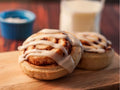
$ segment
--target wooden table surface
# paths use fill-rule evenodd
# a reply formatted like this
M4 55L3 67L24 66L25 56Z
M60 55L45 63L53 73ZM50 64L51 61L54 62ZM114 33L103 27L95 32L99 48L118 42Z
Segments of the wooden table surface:
M115 54L115 57L112 63L106 68L102 70L96 71L89 71L85 70L75 69L74 72L67 76L62 78L50 81L43 81L34 79L29 77L23 73L18 64L18 60L17 62L18 56L18 52L16 51L12 51L14 52L10 52L0 53L0 86L0 90L119 90L119 83L120 85L119 78L119 68L120 70L119 62L119 58L117 54Z
M19 1L12 0L8 1L10 0L4 1L0 1L0 12L5 10L22 9L26 9L32 11L36 14L36 20L34 24L33 34L41 29L46 28L55 28L55 29L59 28L59 21L60 5L60 1L58 0L54 1L48 0L49 1L29 0L31 1L17 0ZM106 4L104 9L102 13L101 24L101 33L105 35L108 39L112 41L114 50L118 53L119 49L119 16L120 14L119 9L119 5L117 4ZM0 34L0 52L10 51L17 50L17 47L22 44L23 41L10 40L3 38Z

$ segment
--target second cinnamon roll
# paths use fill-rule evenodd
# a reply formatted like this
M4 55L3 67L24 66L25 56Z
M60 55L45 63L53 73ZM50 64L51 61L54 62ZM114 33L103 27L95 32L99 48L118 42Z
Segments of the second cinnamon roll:
M97 70L102 69L108 66L112 61L114 57L114 50L112 48L112 43L108 40L102 35L97 33L91 32L84 32L82 33L78 33L76 34L77 38L81 41L82 45L83 45L84 51L82 55L82 57L77 67L80 68L90 70Z

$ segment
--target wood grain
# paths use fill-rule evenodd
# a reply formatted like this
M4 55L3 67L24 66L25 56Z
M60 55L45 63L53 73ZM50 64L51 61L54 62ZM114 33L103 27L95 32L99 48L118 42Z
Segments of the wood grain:
M33 33L34 33L41 29L46 28L54 28L58 29L59 27L59 22L60 6L60 0L28 0L5 0L0 1L0 12L1 12L5 10L22 9L26 9L31 11L35 13L37 18L34 25ZM108 39L112 41L113 45L113 47L118 54L119 52L119 18L120 14L119 9L119 4L106 4L104 9L102 13L101 24L101 30L102 34L104 34ZM17 46L21 45L23 41L9 40L8 40L4 38L0 35L0 52L9 51L17 50Z
M44 81L36 80L32 78L29 77L22 72L19 66L17 60L18 62L18 52L16 51L12 51L14 52L0 53L0 73L0 90L30 90L42 90L75 90L92 89L112 90L110 89L115 90L119 89L118 88L119 82L119 71L120 67L118 63L119 63L118 55L116 53L114 60L110 66L102 70L98 71L86 71L77 69L71 74L67 76L66 77L51 81Z

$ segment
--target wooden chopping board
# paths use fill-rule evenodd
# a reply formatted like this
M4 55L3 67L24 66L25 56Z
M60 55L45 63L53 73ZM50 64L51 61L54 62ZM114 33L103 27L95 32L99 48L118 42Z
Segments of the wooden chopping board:
M116 53L115 56L115 58L111 65L108 67L102 70L98 71L86 71L77 69L71 74L67 76L56 80L50 81L44 81L36 80L32 78L29 77L22 72L19 66L17 60L18 62L18 52L16 51L12 51L14 52L10 52L0 53L0 90L39 90L72 90L95 89L99 90L97 89L111 90L109 89L114 90L118 89L119 81L119 57Z

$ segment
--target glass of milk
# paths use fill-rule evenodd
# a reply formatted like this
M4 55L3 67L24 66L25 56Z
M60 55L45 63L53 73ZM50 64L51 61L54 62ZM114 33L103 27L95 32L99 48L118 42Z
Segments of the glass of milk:
M73 32L100 32L100 15L104 5L105 0L62 0L61 3L60 10L61 8L60 19L60 23L59 27L61 31L62 30Z

